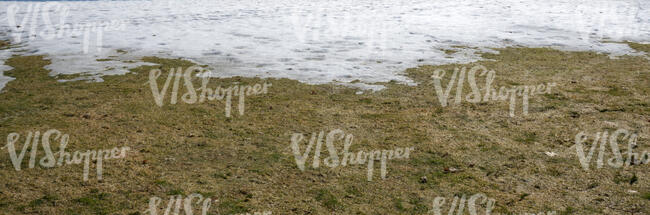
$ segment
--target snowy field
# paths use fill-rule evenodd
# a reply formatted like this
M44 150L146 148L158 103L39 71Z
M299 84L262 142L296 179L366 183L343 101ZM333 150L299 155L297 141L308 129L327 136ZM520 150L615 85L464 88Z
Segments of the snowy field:
M505 46L551 47L563 50L590 50L614 55L637 54L625 44L611 42L620 41L650 42L650 1L638 0L553 0L549 1L529 0L490 0L461 1L431 0L306 0L302 1L206 0L145 1L0 2L0 37L18 45L0 53L0 64L14 54L25 55L45 54L52 60L50 75L84 73L86 79L101 81L101 76L108 74L124 74L130 68L140 65L139 59L144 56L155 56L187 59L209 66L215 77L233 76L290 78L309 83L339 82L344 84L357 80L353 85L368 89L381 89L381 85L372 83L394 80L405 83L412 83L400 73L407 68L427 64L463 63L477 60L477 52ZM0 75L0 89L12 78ZM6 71L11 67L0 66L0 71Z

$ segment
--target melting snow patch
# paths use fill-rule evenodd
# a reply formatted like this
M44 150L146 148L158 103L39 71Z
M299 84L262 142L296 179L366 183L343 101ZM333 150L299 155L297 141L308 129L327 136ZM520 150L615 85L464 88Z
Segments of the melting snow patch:
M5 61L11 56L10 53L10 51L6 50L2 50L2 52L0 52L0 92L2 92L2 90L6 85L9 81L14 80L15 78L7 76L4 75L4 72L12 69L12 67L5 65Z
M475 52L510 46L551 47L563 50L595 51L617 56L628 54L639 54L624 44L603 41L626 41L646 42L650 35L650 1L634 0L476 0L446 1L414 0L274 0L268 1L246 0L154 0L143 1L0 2L0 22L0 30L7 32L12 40L20 39L32 54L43 54L50 57L52 74L86 73L95 76L126 73L128 69L142 64L125 62L145 56L153 56L190 59L213 70L221 70L212 75L220 77L235 76L289 78L308 83L351 82L358 79L363 83L387 82L392 80L412 84L402 73L405 69L426 64L466 63L481 59ZM351 84L364 89L381 89L371 84ZM115 54L117 49L129 49L128 55ZM120 56L118 60L100 61L96 59L116 59L110 56ZM445 54L444 49L456 50L454 54ZM44 13L53 24L46 24Z

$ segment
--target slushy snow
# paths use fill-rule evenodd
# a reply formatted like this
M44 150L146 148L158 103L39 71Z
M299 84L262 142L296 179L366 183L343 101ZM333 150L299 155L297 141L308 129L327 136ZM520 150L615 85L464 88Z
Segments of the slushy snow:
M621 41L650 42L650 1L634 0L472 0L456 1L434 0L241 0L154 0L143 1L0 2L0 30L8 33L0 36L18 45L1 52L0 64L13 54L30 55L47 55L53 62L47 66L52 75L82 73L87 79L100 81L103 75L127 73L129 69L143 64L139 59L144 56L153 56L187 59L209 67L215 77L235 76L289 78L312 84L335 82L364 89L382 89L380 82L396 81L409 84L414 84L402 74L406 68L427 64L465 63L480 60L477 53L508 46L549 47L565 50L597 51L615 56L639 54ZM11 79L0 74L0 89ZM0 66L0 71L9 70L8 66Z

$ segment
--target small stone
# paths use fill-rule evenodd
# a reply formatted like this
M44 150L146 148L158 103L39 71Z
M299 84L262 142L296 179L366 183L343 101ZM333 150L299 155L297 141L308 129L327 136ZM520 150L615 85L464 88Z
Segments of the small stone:
M458 172L458 169L457 169L453 167L448 167L450 168L446 168L444 169L445 173L453 173Z
M549 151L545 152L546 155L550 157L553 157L557 155L557 153L553 152L547 152Z

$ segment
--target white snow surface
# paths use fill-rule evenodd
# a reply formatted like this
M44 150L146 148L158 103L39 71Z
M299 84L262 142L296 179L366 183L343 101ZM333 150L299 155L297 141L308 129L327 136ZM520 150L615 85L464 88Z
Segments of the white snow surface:
M404 69L426 64L464 63L479 60L477 52L508 46L549 47L565 50L582 50L602 52L615 56L638 53L619 41L650 42L650 0L461 0L457 1L439 0L174 0L127 1L0 2L0 31L9 33L0 36L18 45L0 53L0 64L13 54L45 54L52 60L51 75L81 73L93 80L101 80L101 75L122 74L139 65L142 56L155 56L186 59L209 66L215 77L235 76L289 78L312 84L334 82L367 89L381 89L382 85L373 83L395 80L403 83L414 84L402 74ZM107 27L100 33L96 30L85 31L80 26L93 23ZM11 79L1 74L11 67L0 66L0 89ZM454 54L445 54L445 50L456 50Z

